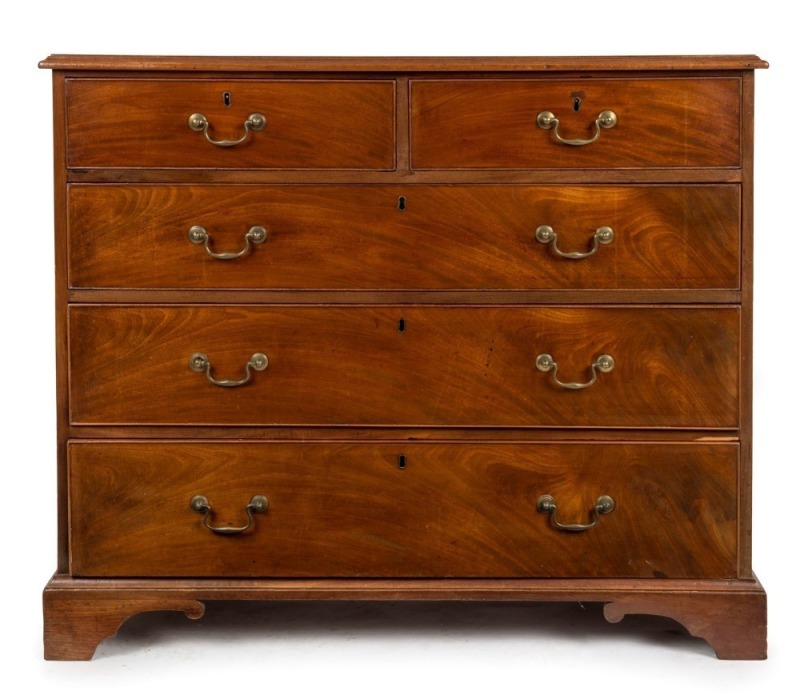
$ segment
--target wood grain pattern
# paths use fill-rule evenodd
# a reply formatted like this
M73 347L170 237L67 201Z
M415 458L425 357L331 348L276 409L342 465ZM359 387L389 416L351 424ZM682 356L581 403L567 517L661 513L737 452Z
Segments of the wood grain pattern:
M56 407L56 469L58 508L57 519L57 573L68 572L68 542L67 441L69 432L68 365L68 330L67 309L68 287L68 210L65 155L66 133L64 98L65 81L62 74L53 74L53 134L54 186L53 190L54 222L54 263L55 279L54 286Z
M390 444L372 445L288 444L117 443L70 445L71 531L72 574L81 576L474 577L734 577L736 560L738 446L730 445L531 444L510 446L471 444ZM271 505L248 532L234 536L215 535L202 526L202 518L188 507L195 494L204 494L212 504L215 525L240 526L247 521L242 509L254 494L266 495ZM616 500L617 508L588 532L566 533L551 526L547 516L536 513L536 499L546 493L556 498L562 520L586 523L597 496L608 493ZM405 469L398 468L398 453L405 456Z
M317 441L415 441L420 440L504 442L508 443L530 441L619 441L623 436L626 442L645 442L663 440L708 443L738 443L738 430L665 430L661 428L640 429L628 428L621 434L618 428L582 430L571 428L537 427L512 428L504 427L413 427L399 425L383 427L323 426L293 426L273 425L269 426L147 425L70 425L71 439L170 439L189 440L194 439L215 440L219 439L284 441L288 440Z
M740 163L740 80L733 78L600 80L574 78L568 81L540 80L412 80L411 89L412 168L421 169L473 167L503 169L550 167L580 168L693 167L737 167ZM565 138L589 138L594 131L594 123L600 111L612 109L620 120L615 128L602 131L599 140L589 146L573 147L555 142L552 132L540 129L535 122L542 110L552 111L561 121L560 131ZM579 113L572 110L575 96L582 99Z
M91 655L91 644L99 643L94 609L101 609L121 620L137 610L182 608L191 619L201 616L203 609L198 600L402 600L426 600L603 602L608 621L617 622L626 614L639 612L678 619L691 633L707 639L720 658L743 659L762 659L766 657L766 595L758 580L582 579L345 579L341 578L317 579L89 579L55 575L45 588L45 628L61 632L48 646L52 652L49 658L76 659L74 648L86 649L83 660ZM65 609L70 616L68 625L60 618ZM176 601L183 601L187 607L174 607Z
M575 308L231 307L155 307L73 306L70 313L71 413L73 423L165 424L406 425L693 427L731 428L737 426L739 313L737 308ZM539 353L549 353L558 361L561 381L588 381L590 364L602 353L612 354L618 366L589 389L572 391L558 387L533 365ZM214 376L233 379L244 377L244 365L254 352L266 352L271 364L247 385L232 390L216 386L187 366L190 355L201 351L210 358ZM399 332L399 320L404 319L405 332Z
M753 178L754 152L754 74L748 73L743 76L743 143L742 190L743 196L741 217L742 241L742 337L740 345L741 370L743 381L740 393L740 413L742 420L740 435L742 455L739 486L740 508L742 515L740 519L739 574L743 577L753 577L752 562L752 491L753 469L752 465L753 429L753 317L754 229L753 212L754 190Z
M144 185L140 186L72 185L69 190L70 285L74 288L465 289L514 289L739 288L739 187L735 185L702 186L550 187L482 186L218 186ZM212 251L241 251L244 233L254 224L268 228L268 241L235 262L214 260L186 237L192 225L202 225L210 232ZM612 226L616 238L590 258L580 261L558 258L534 238L535 229L545 223L557 230L560 249L583 252L590 249L598 226Z
M65 594L59 590L46 589L43 596L44 618L44 656L46 660L90 660L100 642L106 638L114 635L125 620L136 614L152 611L182 611L189 619L197 619L203 616L205 608L200 601L150 596L143 599L92 599L90 603L73 595Z
M674 169L655 168L607 170L600 175L597 170L556 168L501 170L456 169L450 170L397 170L393 171L363 170L283 170L243 169L184 170L160 168L140 169L123 167L110 169L72 169L67 172L68 182L86 183L219 184L399 184L602 184L702 184L741 183L741 170L732 168Z
M325 304L344 305L475 305L475 290L358 290L218 289L147 289L84 289L70 290L67 295L69 303L82 304L113 303L119 305L193 303L242 305L247 304L316 305ZM555 304L604 305L618 303L627 305L638 304L739 304L743 294L738 290L701 289L650 289L520 290L480 289L481 305L530 305Z
M539 71L549 73L560 71L596 72L601 71L710 71L767 68L769 63L754 55L626 56L571 57L567 56L537 57L348 57L282 57L228 56L201 57L197 56L142 56L53 54L38 64L40 68L75 71L195 71L211 73L226 71L303 73L308 72L409 72L424 71L447 72L504 71Z
M703 638L711 645L719 659L732 660L761 660L767 658L767 611L766 596L761 588L744 594L714 593L692 596L648 595L627 595L606 605L604 611L605 618L612 623L620 622L627 614L649 614L669 616L683 625L692 636Z
M224 168L292 168L393 169L395 160L394 81L298 81L94 80L72 79L67 81L66 103L68 118L67 162L71 168L124 167ZM202 134L188 129L187 118L196 111L205 115L211 125L210 135L216 139L237 139L244 133L243 123L254 111L266 115L266 127L240 146L221 148L207 143ZM224 92L231 93L231 106L223 104Z
M58 572L44 590L45 656L89 659L98 642L136 612L175 608L196 619L211 599L598 601L610 622L635 613L670 615L728 659L766 656L766 597L751 568L753 140L753 69L768 65L756 56L363 58L54 56L39 64L54 70L59 525ZM215 524L243 524L245 502L261 491L271 506L245 535L225 539L206 530L187 502L201 489L213 503ZM237 250L249 225L266 225L270 240L245 259L219 265L185 239L195 222L208 227L216 250ZM589 532L566 535L534 511L537 497L554 494L562 521L585 522L599 493L615 496L618 508ZM565 137L587 136L600 109L615 109L620 123L587 148L558 145L534 121L543 108L558 114ZM615 243L580 263L557 259L532 237L541 222L556 228L562 249L584 250L599 224L615 228ZM270 366L245 388L221 389L187 367L191 352L207 352L216 377L241 378L246 359L257 349L269 354ZM268 127L239 148L215 148L185 124L195 110L207 114L217 138L236 138L251 111L266 113ZM555 355L563 381L587 381L590 363L602 352L613 354L617 367L583 392L560 389L533 364L541 351Z

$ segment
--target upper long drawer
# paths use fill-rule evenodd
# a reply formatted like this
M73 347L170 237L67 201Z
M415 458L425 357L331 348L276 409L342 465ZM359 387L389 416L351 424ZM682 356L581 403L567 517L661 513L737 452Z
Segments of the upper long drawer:
M649 186L414 186L96 185L72 185L69 190L69 274L72 288L463 289L736 289L739 284L739 185ZM262 227L254 239L252 227Z
M483 80L414 80L411 87L411 119L412 167L416 169L457 168L515 169L561 168L738 167L740 162L740 81L736 78L663 79ZM617 123L605 129L596 123L602 112L613 111ZM539 126L539 116L544 112L554 115L559 124L549 121L550 129ZM582 145L565 143L559 140L590 141L597 135L596 141ZM608 127L614 120L603 121Z
M73 168L227 168L348 169L383 170L395 167L394 81L303 80L299 81L105 80L75 79L67 82L67 166ZM190 116L202 114L208 127L204 133L201 120L195 121L200 130L191 129ZM237 145L214 144L209 140L230 142L245 139ZM264 117L263 128L258 119L247 122L254 113Z

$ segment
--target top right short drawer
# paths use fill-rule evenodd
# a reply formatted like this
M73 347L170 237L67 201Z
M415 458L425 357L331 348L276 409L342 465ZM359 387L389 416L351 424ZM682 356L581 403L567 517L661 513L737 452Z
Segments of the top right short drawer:
M553 80L411 80L411 163L413 169L529 169L570 168L580 169L740 167L741 155L741 80L737 77Z

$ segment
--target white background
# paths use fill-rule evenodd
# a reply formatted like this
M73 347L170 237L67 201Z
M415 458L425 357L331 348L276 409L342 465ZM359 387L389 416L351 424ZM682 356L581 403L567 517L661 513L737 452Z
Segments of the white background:
M0 10L0 178L0 300L0 411L2 484L0 514L3 605L0 611L0 689L6 697L42 690L61 696L139 696L144 692L230 697L243 695L384 697L471 696L723 696L797 697L797 532L800 522L797 443L800 352L798 345L798 146L800 123L796 22L787 15L788 2L586 1L397 2L185 1L88 2L22 2ZM190 622L176 614L144 615L127 624L117 638L103 643L93 664L42 662L40 592L55 566L55 434L50 74L35 67L48 53L217 54L221 55L550 55L757 53L771 62L771 70L756 73L756 305L754 567L770 593L770 661L716 662L705 643L674 633L677 627L660 618L632 618L614 626L604 623L598 608L467 605L248 605L211 607L203 622Z

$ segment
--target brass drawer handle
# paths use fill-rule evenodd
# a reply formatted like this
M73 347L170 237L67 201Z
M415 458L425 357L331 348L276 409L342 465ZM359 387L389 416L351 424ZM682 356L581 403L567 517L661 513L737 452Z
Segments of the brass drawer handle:
M268 358L266 354L262 353L254 353L245 365L245 370L246 374L244 378L239 380L225 379L215 379L211 374L211 364L207 356L203 353L198 352L191 355L189 362L189 367L194 371L201 373L205 373L207 379L215 385L225 387L235 387L244 385L250 381L252 376L251 369L259 372L265 370L268 366Z
M209 134L210 123L202 113L194 113L188 117L188 125L191 130L198 132L202 132L208 142L215 146L224 147L230 147L238 145L246 141L249 136L251 131L260 131L264 129L266 125L266 118L263 114L257 113L250 114L248 118L243 122L244 129L244 133L239 139L233 140L214 140Z
M264 227L258 226L252 226L244 235L245 244L243 249L235 253L216 253L211 250L209 244L209 235L207 231L203 226L195 225L190 228L188 232L188 237L191 242L198 245L202 244L207 254L214 259L223 260L230 260L242 257L248 253L251 249L251 245L259 245L267 240L267 231Z
M595 132L592 138L588 139L569 139L563 138L558 132L559 120L551 111L543 111L538 114L537 119L537 124L541 129L548 130L552 129L556 141L563 144L573 146L581 146L588 145L597 141L600 135L601 129L610 129L616 126L618 119L616 113L610 110L601 111L595 121Z
M268 500L265 496L259 495L254 495L245 509L248 517L248 523L241 527L213 526L209 522L212 512L208 499L202 495L195 495L190 502L191 509L200 514L204 515L203 520L203 525L216 534L229 535L233 535L242 533L254 525L253 513L264 513L268 508Z
M551 524L558 529L573 532L581 532L591 529L597 525L600 515L609 514L615 509L615 502L611 496L603 495L597 498L595 505L592 511L592 521L587 524L565 524L558 521L557 516L557 506L554 498L550 495L542 495L537 502L537 512L544 514L549 514Z
M536 229L535 236L537 241L544 244L549 244L552 252L558 256L569 259L582 259L594 255L598 250L600 245L607 245L614 241L614 233L613 229L607 226L602 226L597 229L593 237L593 246L588 252L571 252L567 253L560 250L557 245L557 234L552 227L545 225L541 225Z
M558 386L568 389L583 389L593 385L597 379L597 371L604 373L609 373L615 368L615 361L611 355L605 354L599 356L591 366L592 377L591 380L585 383L573 382L563 382L558 379L557 374L558 366L553 357L549 354L544 353L537 356L535 364L537 369L544 372L548 372L552 370L552 379Z

